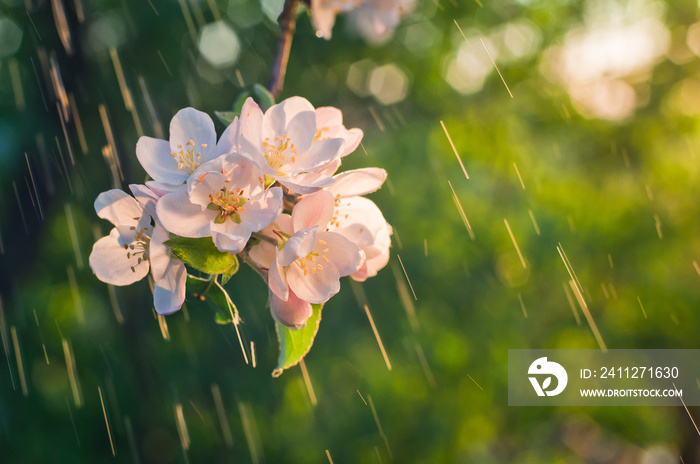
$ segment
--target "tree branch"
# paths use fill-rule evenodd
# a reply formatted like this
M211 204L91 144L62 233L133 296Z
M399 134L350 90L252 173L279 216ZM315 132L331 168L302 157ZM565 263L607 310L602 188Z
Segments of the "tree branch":
M268 84L268 89L273 96L277 98L282 90L284 82L293 37L296 26L296 15L299 3L299 0L285 0L283 11L278 19L281 29L280 36L278 42L277 51Z

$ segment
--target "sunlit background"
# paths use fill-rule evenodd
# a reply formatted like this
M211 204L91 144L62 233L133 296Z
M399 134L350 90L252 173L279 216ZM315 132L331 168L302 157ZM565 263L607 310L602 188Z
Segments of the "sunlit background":
M347 126L364 129L363 146L345 160L344 169L378 165L390 173L385 187L372 196L394 228L392 260L378 276L360 285L343 280L341 292L328 303L304 373L298 366L272 379L278 348L264 283L249 269L242 269L227 286L241 313L240 340L232 326L217 326L211 306L191 300L174 316L155 318L147 281L123 289L97 281L86 262L93 243L111 227L96 217L92 204L99 192L146 180L133 150L139 136L167 137L169 118L188 105L210 113L230 110L239 94L254 83L266 84L277 42L281 0L0 0L0 332L4 349L0 377L0 462L273 463L678 463L700 463L700 437L683 407L518 408L507 406L507 349L514 348L645 348L700 348L700 16L695 2L587 0L419 0L390 38L364 40L346 17L339 16L330 41L316 38L305 8L300 13L282 98L299 94L318 106L340 107ZM560 250L568 257L600 335L595 337L571 288ZM385 358L363 305L367 304L386 354ZM698 423L700 410L689 408Z

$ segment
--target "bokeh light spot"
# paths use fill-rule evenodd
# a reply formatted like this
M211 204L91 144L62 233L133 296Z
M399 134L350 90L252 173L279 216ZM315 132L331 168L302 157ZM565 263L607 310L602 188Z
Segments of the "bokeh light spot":
M380 67L373 70L369 81L369 89L373 96L381 103L385 105L389 105L397 103L405 99L409 88L409 80L405 72L400 69L396 64L388 64Z
M233 65L240 55L240 42L236 34L229 25L222 21L217 21L206 26L202 29L198 43L198 47L201 54L214 68L224 68Z
M0 18L0 57L9 56L13 54L19 49L22 39L23 33L19 26L10 19L8 18Z

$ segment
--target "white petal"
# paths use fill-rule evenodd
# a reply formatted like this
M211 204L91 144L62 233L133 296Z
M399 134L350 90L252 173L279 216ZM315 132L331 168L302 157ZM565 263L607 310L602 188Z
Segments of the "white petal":
M314 109L309 101L301 97L291 97L278 104L273 106L267 110L263 117L262 126L262 133L267 137L281 136L285 134L291 136L287 131L291 121L297 116L309 112L313 114L313 123L308 129L312 134L312 139L315 134L316 124L316 118ZM301 151L301 147L297 145L297 149ZM308 118L308 123L312 120ZM298 142L294 140L296 146ZM304 119L309 117L305 115Z
M215 227L219 225L212 222L212 238L214 243L218 250L235 254L241 251L245 246L249 238L249 234L247 237L233 234L222 233L215 230Z
M272 293L285 302L289 296L289 289L285 272L280 263L279 254L278 250L276 257L268 273L268 284Z
M201 164L210 161L215 153L216 139L216 133L213 121L208 114L197 110L193 108L184 108L177 113L172 119L170 125L170 152L178 152L182 149L187 149L188 142L193 141L195 144L193 148L195 153L201 153ZM187 173L184 169L182 172Z
M212 160L220 156L235 152L239 152L240 148L239 142L241 127L240 120L236 116L233 121L227 127L222 134L212 154Z
M210 225L216 216L216 212L207 210L203 211L199 205L192 204L189 199L186 191L168 193L158 201L156 209L158 218L164 227L170 232L180 236L196 238L211 236Z
M171 238L169 233L158 221L151 235L151 240L149 246L149 258L153 277L156 281L162 279L171 266L177 265L179 261L171 256L170 249L163 243Z
M310 148L305 152L299 152L300 156L296 158L295 169L299 172L308 172L317 170L340 156L340 150L343 145L343 140L339 138L330 139L317 141L312 143Z
M330 177L334 175L341 165L342 162L340 158L336 158L328 164L319 169L313 172Z
M184 264L178 261L176 264L170 267L162 279L155 281L154 290L154 306L157 313L163 315L172 314L180 309L185 299L185 291L187 272Z
M327 189L335 196L346 197L366 195L379 189L387 178L387 174L385 170L380 168L371 167L347 171L334 176L334 183Z
M318 245L314 249L314 251L327 258L337 269L340 276L347 276L357 271L360 267L365 257L364 253L358 246L339 234L331 232L319 232L317 235L317 241ZM325 254L322 252L328 250Z
M132 197L121 190L113 189L108 191L100 193L95 201L94 206L98 217L109 220L114 225L136 226L143 215L143 207Z
M279 182L290 190L290 192L304 195L314 193L332 184L333 182L333 178L321 172L309 172L287 177L277 177Z
M319 230L325 230L333 215L334 209L334 202L332 194L326 191L320 191L313 194L306 196L296 205L292 211L292 222L294 230L301 230L311 227L318 226Z
M178 161L173 156L169 141L143 136L139 138L136 147L136 155L140 163L149 176L158 182L168 184L180 184L186 181L188 174L184 171L177 171Z
M270 294L270 305L273 318L279 323L292 329L299 329L304 328L309 317L312 315L313 311L310 304L300 299L292 292L289 292L289 298L285 301L278 298L273 294Z
M144 208L144 212L148 214L153 217L155 217L155 207L156 203L160 196L158 195L145 185L135 184L130 184L129 187L133 195L140 205Z
M338 270L333 264L323 262L323 269L318 269L314 272L309 271L305 276L303 270L295 263L286 268L286 275L290 290L294 292L300 299L316 304L324 303L339 291L340 287L339 277L340 277Z
M297 231L292 237L287 240L277 259L281 266L288 266L298 258L307 256L312 250L316 242L316 235L317 227L310 228Z
M281 187L273 187L264 192L261 196L256 199L250 199L245 206L246 209L240 212L242 223L246 225L251 232L256 232L261 230L271 224L280 214L283 208L283 193Z
M263 112L251 97L248 97L241 110L240 125L241 136L256 144L260 144L262 140L261 132L263 116Z
M245 137L241 137L239 141L241 152L247 154L261 171L263 175L274 176L276 175L276 171L270 167L264 155L260 142L251 141Z
M179 184L166 184L154 181L146 181L145 185L159 197L171 192L182 190L186 190L187 185L183 183Z
M316 132L316 115L314 110L309 111L303 111L293 116L288 122L282 134L288 135L294 147L300 154L306 152L313 142Z
M149 265L148 260L143 260L138 264L138 257L133 255L129 259L126 251L120 241L120 236L119 232L116 228L107 236L102 238L95 243L89 258L90 266L99 280L114 285L120 286L129 285L145 277L149 270Z

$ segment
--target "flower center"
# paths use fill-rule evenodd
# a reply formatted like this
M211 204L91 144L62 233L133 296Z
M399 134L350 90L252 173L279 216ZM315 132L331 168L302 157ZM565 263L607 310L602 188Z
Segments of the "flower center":
M171 152L171 156L175 158L178 164L177 167L178 171L185 170L188 174L192 174L201 164L202 158L201 152L195 150L196 145L193 140L189 140L185 146L178 145L178 152ZM201 144L201 148L206 148L209 144Z
M310 271L313 276L318 271L323 271L323 265L316 260L319 259L326 263L330 261L326 256L330 248L324 248L320 254L316 252L312 251L307 256L298 258L293 262L302 269L304 276L307 276ZM318 240L321 246L325 246L326 242L322 240Z
M129 229L135 231L134 240L131 244L124 244L124 248L127 252L127 259L136 258L138 266L144 261L149 260L149 248L151 237L151 231L149 227L143 227L137 231L135 226L133 226ZM135 272L135 266L131 266L132 272ZM133 218L138 220L141 218Z
M223 224L229 217L234 223L241 224L240 212L245 210L245 204L249 198L243 197L244 191L243 189L230 190L226 185L215 194L209 194L210 202L208 206L208 210L218 211L219 213L214 222L218 224Z
M328 132L330 131L330 127L323 127L321 128L316 130L316 132L313 141L316 142L321 140L325 140L331 138L328 136L324 136L324 132Z
M298 153L294 145L286 134L281 136L283 137L276 136L272 142L271 142L269 137L265 138L262 145L267 152L265 158L271 168L275 170L278 176L282 176L286 174L279 169L290 159L292 163L296 163L296 157Z

